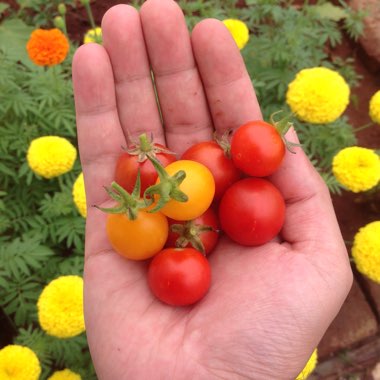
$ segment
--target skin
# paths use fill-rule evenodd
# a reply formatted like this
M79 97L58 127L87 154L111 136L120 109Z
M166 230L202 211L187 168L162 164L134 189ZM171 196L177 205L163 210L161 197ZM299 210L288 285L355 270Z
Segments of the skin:
M300 148L295 148L296 154L287 153L281 167L271 178L287 200L286 219L282 234L277 240L256 248L241 247L223 237L210 257L212 284L208 294L201 302L191 307L175 308L160 303L150 292L147 283L147 263L126 261L112 250L106 236L106 215L89 206L87 221L84 278L85 317L88 341L96 370L100 380L129 379L256 379L294 379L301 370L340 308L352 284L352 276L347 253L335 216L328 190ZM139 12L126 5L115 6L106 13L102 23L104 46L89 44L80 47L74 57L73 72L79 143L88 205L109 206L103 187L111 183L117 159L126 143L126 136L137 136L143 131L153 133L157 142L164 143L181 155L192 143L210 139L214 129L222 133L225 129L238 126L249 120L261 118L260 108L239 51L227 30L221 22L211 19L200 22L189 37L181 10L173 0L147 0ZM150 76L148 58L155 75L165 128L161 124ZM297 142L296 133L292 129L287 136L288 140Z

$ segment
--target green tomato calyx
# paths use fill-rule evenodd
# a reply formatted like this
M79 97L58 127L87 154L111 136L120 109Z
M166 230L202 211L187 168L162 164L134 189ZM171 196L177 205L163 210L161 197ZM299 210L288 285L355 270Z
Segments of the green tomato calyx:
M169 175L157 159L148 155L147 157L152 163L158 174L160 182L147 188L144 193L144 201L150 204L154 202L155 195L159 197L157 203L153 209L149 210L149 212L156 212L163 208L171 199L175 200L179 202L185 202L188 200L188 196L184 192L179 189L180 184L182 183L186 176L185 170L180 170L172 176Z
M176 154L164 147L159 146L153 142L153 135L149 139L146 133L144 133L139 136L138 141L132 143L132 148L125 149L127 153L131 155L138 156L138 162L145 162L148 157L155 158L158 153L164 153L174 155Z
M203 233L213 231L217 232L212 226L206 225L196 224L195 220L191 220L181 224L174 224L170 226L170 230L175 233L179 235L175 243L176 248L185 248L189 244L195 249L205 255L205 248L203 243L200 237Z
M228 129L220 136L218 136L217 132L214 132L214 141L223 149L224 153L227 158L231 159L231 136L233 132L233 130L232 129Z
M294 118L294 114L290 113L285 116L281 119L277 121L275 121L274 116L279 114L283 112L282 109L271 114L270 118L270 122L276 129L281 136L286 147L288 151L292 153L296 153L293 148L295 147L299 147L303 146L301 144L292 142L286 139L286 134L289 130L290 128L294 127L294 124L290 121Z
M136 220L139 210L145 208L150 205L143 200L145 199L140 198L140 192L141 186L140 171L138 171L136 182L133 190L131 194L127 192L124 188L115 182L112 182L111 187L105 187L105 189L110 198L117 202L116 207L106 208L94 206L105 213L114 214L121 214L125 213L130 220Z

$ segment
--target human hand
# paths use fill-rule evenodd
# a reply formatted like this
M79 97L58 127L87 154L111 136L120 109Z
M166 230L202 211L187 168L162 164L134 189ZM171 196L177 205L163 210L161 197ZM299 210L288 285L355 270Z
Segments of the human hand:
M126 260L112 250L105 233L106 215L95 208L89 208L87 217L84 280L85 319L89 346L98 376L100 380L191 379L294 379L301 370L341 306L352 284L352 275L347 254L334 213L328 190L300 148L295 148L296 154L287 152L282 166L270 179L282 192L287 204L285 225L279 238L262 246L253 248L239 246L223 236L209 259L212 271L212 286L204 299L190 307L170 307L155 299L148 287L146 277L147 263ZM136 137L143 132L153 132L155 142L167 144L170 149L180 154L193 143L211 139L214 129L221 133L251 120L261 118L261 112L241 55L228 31L220 21L204 20L195 27L190 39L180 7L172 0L148 0L142 7L140 13L128 5L116 5L105 14L102 25L104 46L89 44L80 47L73 58L73 73L79 145L88 205L104 205L108 197L102 188L112 183L116 161L128 135ZM162 126L150 74L150 64L154 73L164 122ZM295 142L296 134L292 129L286 137Z

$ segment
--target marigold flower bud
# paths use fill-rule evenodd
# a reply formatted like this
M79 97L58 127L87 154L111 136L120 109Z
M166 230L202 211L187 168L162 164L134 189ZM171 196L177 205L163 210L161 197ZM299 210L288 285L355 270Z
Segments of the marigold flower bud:
M64 3L60 3L58 6L58 11L60 15L64 16L66 14L67 10L66 5Z

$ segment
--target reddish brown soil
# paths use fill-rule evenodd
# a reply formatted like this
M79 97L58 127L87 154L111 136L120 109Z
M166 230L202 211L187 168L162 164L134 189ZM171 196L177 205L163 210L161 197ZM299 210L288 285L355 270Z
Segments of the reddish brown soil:
M347 110L347 114L353 126L356 128L366 124L371 121L368 115L368 106L370 98L376 91L380 89L380 74L379 76L380 65L370 60L360 46L346 39L342 45L333 53L344 57L355 57L355 67L358 73L363 76L359 86L353 90L353 94L357 97L358 102L357 106L351 104ZM344 238L348 241L352 241L354 235L359 228L372 221L380 219L379 198L379 192L367 196L362 194L356 194L349 192L344 192L342 196L333 196L334 205ZM365 147L376 149L380 149L380 126L376 125L357 133L358 145Z
M363 77L358 87L352 89L352 93L358 101L357 105L351 103L346 112L352 125L356 128L370 123L371 121L368 115L368 106L370 98L376 91L380 89L380 64L376 63L369 58L358 44L350 40L346 37L341 45L332 52L332 56L339 56L345 58L353 57L355 60L355 65L356 71ZM379 198L379 192L370 195L356 194L349 192L343 192L342 196L333 196L334 205L343 235L346 241L351 241L358 228L372 221L380 219ZM375 125L357 133L358 145L365 147L376 149L380 149L380 125Z

